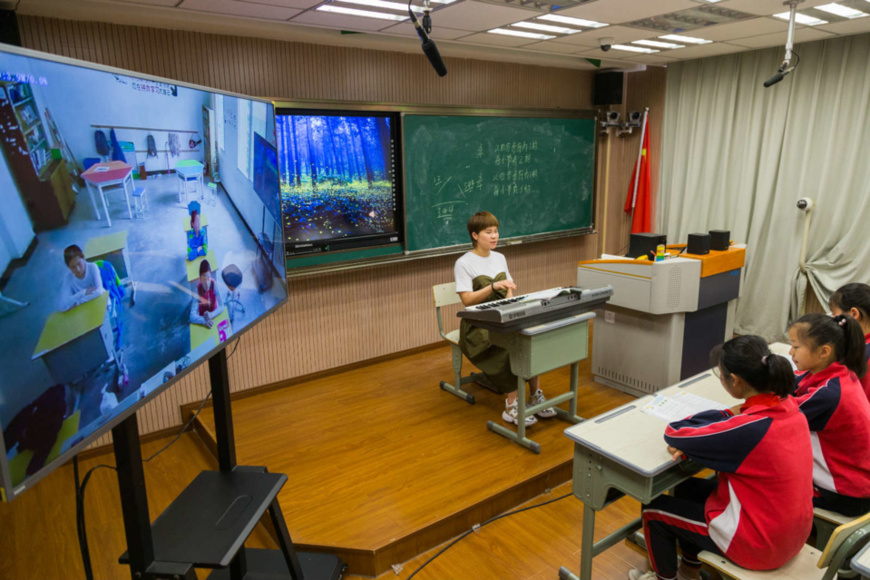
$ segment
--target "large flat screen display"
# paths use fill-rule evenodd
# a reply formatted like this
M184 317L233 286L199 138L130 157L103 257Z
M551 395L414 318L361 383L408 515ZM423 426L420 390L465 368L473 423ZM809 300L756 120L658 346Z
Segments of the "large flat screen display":
M397 186L400 181L396 160L397 138L397 117L390 114L306 112L278 109L277 125L281 196L284 221L285 248L288 256L401 243L401 211Z
M0 373L0 490L4 499L12 499L156 395L176 379L286 300L277 167L274 112L272 104L24 50L2 47L0 51Z

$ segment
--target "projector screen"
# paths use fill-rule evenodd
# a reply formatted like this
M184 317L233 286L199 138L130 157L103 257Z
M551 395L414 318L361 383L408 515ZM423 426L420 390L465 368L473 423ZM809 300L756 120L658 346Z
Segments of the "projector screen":
M0 493L5 500L15 497L171 385L178 378L284 302L287 298L281 228L273 104L21 49L1 47L0 56L0 127L2 150L0 170L0 336Z

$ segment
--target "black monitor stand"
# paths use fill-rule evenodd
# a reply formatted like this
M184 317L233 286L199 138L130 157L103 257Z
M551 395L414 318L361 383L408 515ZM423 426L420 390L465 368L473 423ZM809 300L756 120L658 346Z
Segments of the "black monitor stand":
M268 473L265 467L236 466L234 438L225 350L221 350L208 361L213 395L219 471L202 471L152 524L149 517L137 417L133 414L112 430L128 552L121 556L120 563L130 564L132 580L196 580L195 568L215 569L208 577L214 580L270 580L274 579L311 580L339 580L345 567L340 558L327 554L295 552L276 496L287 479L286 475ZM246 549L243 544L266 511L269 512L280 550Z

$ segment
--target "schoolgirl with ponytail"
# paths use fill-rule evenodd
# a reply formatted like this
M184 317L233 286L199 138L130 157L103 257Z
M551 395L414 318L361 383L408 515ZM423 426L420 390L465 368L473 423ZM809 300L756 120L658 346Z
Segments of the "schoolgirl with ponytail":
M864 356L864 335L858 322L849 315L828 316L821 314L809 314L800 318L789 330L791 346L790 354L798 370L797 387L794 394L802 413L806 416L813 439L814 462L813 479L815 493L813 505L851 516L860 516L870 511L870 406L859 379L867 374L867 362Z
M832 315L848 314L860 324L865 342L864 357L870 365L870 285L861 283L850 283L838 289L832 296L830 302L830 307ZM865 394L870 401L870 371L861 380Z
M738 410L706 411L668 425L664 439L675 459L683 455L704 466L718 471L716 480L692 478L677 486L673 495L657 497L641 511L652 571L631 570L630 580L674 579L682 580L699 578L700 561L697 556L701 549L723 554L742 567L754 570L768 570L782 566L799 552L811 531L813 514L812 495L813 453L809 430L795 400L788 396L794 388L794 374L787 359L771 353L765 341L757 336L739 336L717 347L711 352L711 364L723 387L733 398L745 400ZM682 550L682 560L678 567L677 546Z

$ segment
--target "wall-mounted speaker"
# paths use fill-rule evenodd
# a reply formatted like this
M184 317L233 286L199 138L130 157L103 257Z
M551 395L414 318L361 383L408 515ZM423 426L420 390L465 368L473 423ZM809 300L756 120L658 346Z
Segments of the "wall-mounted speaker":
M593 80L593 104L597 106L604 105L622 105L623 97L624 72L601 72L594 75Z

